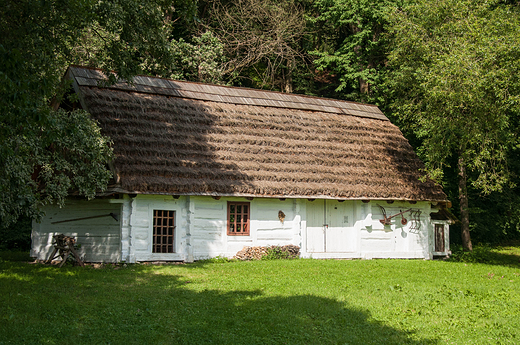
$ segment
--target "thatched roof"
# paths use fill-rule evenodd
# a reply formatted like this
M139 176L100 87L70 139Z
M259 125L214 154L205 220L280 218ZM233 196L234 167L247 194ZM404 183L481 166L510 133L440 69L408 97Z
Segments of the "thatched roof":
M139 76L131 84L123 82L107 87L100 86L105 77L100 70L72 67L67 72L79 94L82 106L99 122L104 134L112 138L115 155L114 168L118 176L117 187L121 191L132 193L187 195L233 195L242 196L360 199L424 200L441 201L447 199L442 190L431 182L420 182L422 164L399 130L375 106L343 101L257 90L210 85Z

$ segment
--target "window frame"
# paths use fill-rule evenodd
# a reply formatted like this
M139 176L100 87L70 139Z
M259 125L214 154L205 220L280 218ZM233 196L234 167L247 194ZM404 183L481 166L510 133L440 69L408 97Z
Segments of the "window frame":
M152 209L152 237L151 250L152 254L176 254L176 210L158 209ZM172 225L160 225L156 224L156 219L169 219L172 218ZM157 235L156 230L160 227L162 231L162 227L168 228L172 228L172 235L162 233ZM159 244L156 243L156 238L171 238L172 242L171 244L167 243L163 243ZM162 247L166 245L166 252L160 251L156 251L158 247ZM156 212L163 212L159 218ZM166 217L164 217L164 213L168 213ZM170 216L170 212L173 214ZM171 248L171 251L167 251Z
M249 202L227 201L227 218L226 222L227 230L226 232L228 236L250 236L250 229L251 207ZM231 231L231 225L235 225L237 224L236 220L239 213L242 217L242 222L240 222L240 225L245 225L246 230L248 231L240 232ZM246 213L243 212L237 213L237 209L236 206L247 206L248 212ZM235 220L232 224L231 220L231 206L235 206L235 213L234 211ZM247 213L247 220L244 224L243 220L243 216Z
M442 223L433 223L434 229L434 252L445 252L446 250L446 225ZM438 244L441 245L441 249L437 247Z

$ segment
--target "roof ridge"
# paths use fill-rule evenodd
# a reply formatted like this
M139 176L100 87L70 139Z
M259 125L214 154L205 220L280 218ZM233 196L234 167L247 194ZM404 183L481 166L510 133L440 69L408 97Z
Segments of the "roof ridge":
M387 121L388 119L377 106L348 101L297 94L290 94L272 91L230 86L207 84L195 82L173 80L166 78L139 75L133 78L132 83L121 81L106 88L124 91L129 91L201 100L235 104L307 110L377 119ZM100 87L99 81L108 79L102 70L90 67L70 66L69 70L79 86Z

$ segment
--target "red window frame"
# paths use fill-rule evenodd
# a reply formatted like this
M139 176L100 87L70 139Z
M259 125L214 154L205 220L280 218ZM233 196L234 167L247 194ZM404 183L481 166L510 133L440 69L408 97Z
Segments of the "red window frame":
M169 210L153 210L153 238L152 253L175 253L175 211Z
M231 236L246 236L250 235L250 213L251 211L249 202L234 202L228 201L227 206L227 234Z

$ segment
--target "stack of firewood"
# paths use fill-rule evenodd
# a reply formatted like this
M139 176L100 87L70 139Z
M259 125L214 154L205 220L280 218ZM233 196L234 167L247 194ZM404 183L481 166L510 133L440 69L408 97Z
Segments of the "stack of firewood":
M286 245L284 246L277 246L259 247L261 246L250 247L246 246L235 255L234 258L245 261L246 260L259 260L263 257L268 255L271 251L272 254L273 252L278 253L280 258L295 258L299 257L300 251L300 247L293 245Z

